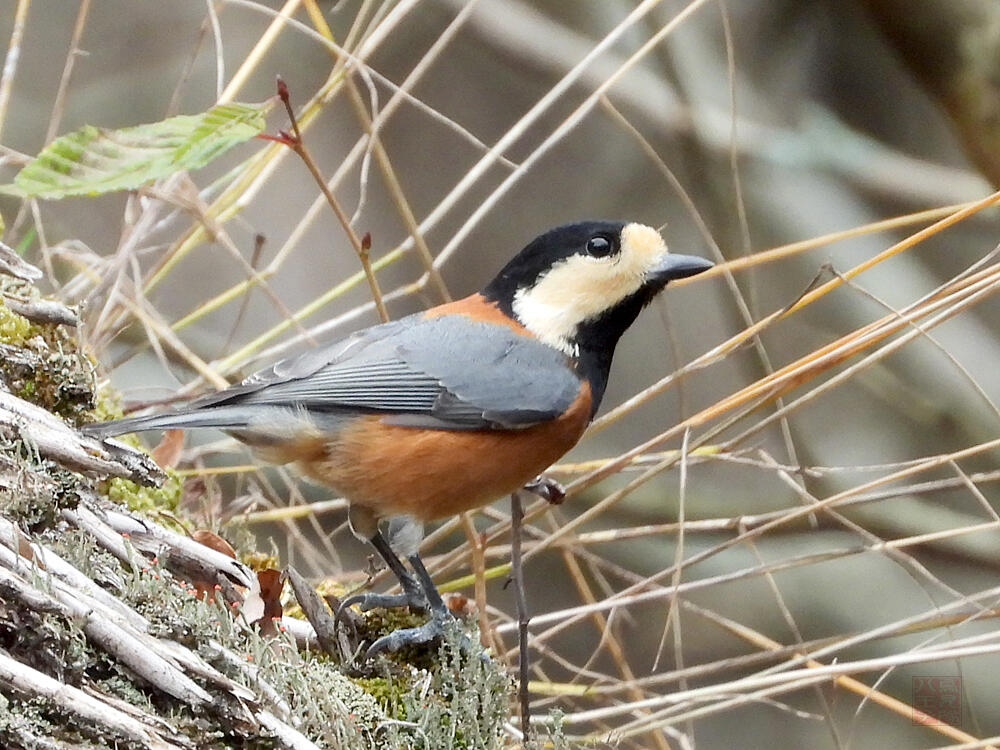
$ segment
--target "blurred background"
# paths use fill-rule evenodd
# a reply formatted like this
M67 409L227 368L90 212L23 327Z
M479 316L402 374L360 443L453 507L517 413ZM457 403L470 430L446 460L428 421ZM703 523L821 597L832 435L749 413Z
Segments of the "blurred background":
M993 0L663 2L474 0L295 2L18 2L2 0L0 38L20 44L16 66L0 84L3 182L53 137L88 124L117 128L207 109L220 98L257 103L272 96L280 74L302 112L306 143L359 234L366 233L393 318L480 288L527 240L553 225L585 218L622 218L659 226L673 250L741 264L669 289L620 343L602 415L831 280L1000 186L1000 6ZM528 600L535 615L536 708L563 710L567 736L630 747L938 747L1000 735L995 624L1000 533L995 479L1000 349L995 278L876 339L736 408L706 413L739 390L878 319L892 320L975 264L992 270L1000 229L995 207L933 234L771 324L602 424L568 456L556 476L576 489L565 505L537 512L526 535ZM235 379L274 359L378 321L354 251L306 169L290 152L258 140L244 144L204 169L138 193L26 203L0 199L7 242L47 269L52 292L86 306L84 336L126 402L149 402ZM367 551L346 532L343 504L327 503L295 516L261 512L332 500L322 489L274 469L189 480L186 511L208 524L235 524L313 575L362 580ZM432 535L425 552L438 582L470 573L469 528L455 523ZM787 670L798 651L863 682L737 682ZM503 648L516 648L512 597L501 576L487 582L487 616ZM470 521L489 536L486 567L509 559L508 503L503 499ZM216 433L188 438L189 465L239 465L249 458ZM592 483L582 462L615 457L669 431L634 466ZM701 414L685 439L700 450L682 460L683 420ZM840 494L844 502L806 516L801 507ZM916 709L936 714L952 732L925 725ZM289 126L279 107L268 118L270 133ZM606 602L595 615L565 611L588 602ZM110 289L132 291L138 304L124 307ZM930 653L958 646L972 649L962 659ZM909 468L913 474L869 488L864 485ZM646 599L612 599L626 589Z

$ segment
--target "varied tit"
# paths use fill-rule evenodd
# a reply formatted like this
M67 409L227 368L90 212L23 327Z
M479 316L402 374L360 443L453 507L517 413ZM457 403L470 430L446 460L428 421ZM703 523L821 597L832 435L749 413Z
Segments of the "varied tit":
M379 529L380 519L404 516L422 523L476 508L521 488L574 446L594 416L604 394L616 343L647 303L671 281L701 273L714 265L699 257L671 254L657 231L635 222L587 221L554 228L531 241L480 293L395 321L364 329L341 341L280 361L230 388L196 400L176 411L89 425L83 431L100 438L133 431L201 427L222 429L250 446L265 461L291 464L348 499L352 533L371 543L399 579L404 593L397 597L367 593L358 599L363 606L406 604L431 611L427 624L386 635L370 646L368 655L438 638L449 615L412 542L406 553L409 571Z

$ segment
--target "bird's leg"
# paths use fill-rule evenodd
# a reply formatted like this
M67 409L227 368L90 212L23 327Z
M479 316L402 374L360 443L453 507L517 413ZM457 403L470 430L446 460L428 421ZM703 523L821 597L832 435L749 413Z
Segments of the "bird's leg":
M407 558L421 587L429 610L430 618L425 624L417 627L396 630L378 639L367 649L366 659L370 659L379 653L397 651L404 647L429 643L443 636L447 625L454 620L418 554L415 552Z
M389 568L396 576L403 590L402 594L383 594L367 592L354 595L343 600L340 610L356 604L364 611L377 607L386 608L409 606L412 611L428 611L430 600L426 597L424 584L408 571L389 543L380 531L376 531L369 541ZM440 598L435 589L434 594L440 602Z
M343 601L338 612L338 619L346 607L358 605L363 611L377 607L388 608L407 606L416 611L425 611L429 608L421 586L407 569L388 540L379 529L379 517L365 506L354 504L349 506L349 520L352 533L359 539L370 543L397 578L404 593L398 595L367 593L350 596ZM402 520L395 533L390 527L390 538L405 542L404 551L406 555L417 544L422 533L422 526L414 520ZM400 529L410 532L400 536Z
M429 609L432 615L448 615L448 610L442 598L421 559L417 553L414 553L407 558L423 591L424 596L428 604Z
M408 646L423 644L442 637L448 623L455 620L447 608L416 550L416 544L411 540L412 554L407 555L407 559L423 592L423 597L430 615L428 622L418 627L397 630L378 639L366 651L366 660L382 652L392 652ZM544 475L540 475L523 486L525 490L537 495L552 504L560 504L565 497L565 490L561 484ZM466 635L463 639L463 650L469 653L472 649ZM390 548L388 552L394 556L396 565L402 566L401 562ZM480 657L489 660L484 651ZM388 545L383 538L380 542L388 548ZM387 557L386 562L395 570Z
M404 593L397 595L366 593L344 599L340 609L356 604L363 610L379 607L409 606L412 610L427 611L430 616L426 623L417 627L400 629L376 639L367 650L365 659L370 659L380 653L397 651L402 648L432 642L442 636L448 623L454 620L418 554L419 543L422 536L422 525L415 519L405 516L396 517L390 522L389 540L379 531L377 518L363 507L351 506L350 517L352 531L358 536L365 536L399 580ZM395 550L400 548L413 571L408 570ZM472 650L467 644L466 650Z

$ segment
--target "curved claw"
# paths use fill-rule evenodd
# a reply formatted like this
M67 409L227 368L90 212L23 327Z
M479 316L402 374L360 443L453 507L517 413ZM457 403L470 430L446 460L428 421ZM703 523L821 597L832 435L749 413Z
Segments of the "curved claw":
M444 633L444 627L445 619L433 618L425 624L417 627L396 630L377 639L365 652L365 659L370 660L380 653L389 652L394 652L406 647L425 644L441 637Z
M365 653L365 660L369 661L381 653L394 652L406 647L426 644L442 638L449 627L457 627L457 622L451 614L435 616L422 626L398 630L381 637L371 644ZM488 652L480 647L475 647L467 632L461 631L458 635L458 646L466 656L477 654L483 666L491 664L492 660Z
M421 594L414 592L395 594L382 594L369 592L356 594L342 600L334 616L334 632L338 631L342 622L349 619L345 616L350 607L356 605L364 612L374 608L383 608L388 609L407 606L412 610L422 612L429 611L429 606L426 600Z

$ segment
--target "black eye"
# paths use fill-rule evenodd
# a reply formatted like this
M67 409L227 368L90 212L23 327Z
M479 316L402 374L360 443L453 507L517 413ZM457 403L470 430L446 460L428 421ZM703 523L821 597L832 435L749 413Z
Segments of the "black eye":
M605 257L617 251L617 242L612 238L605 235L595 235L589 239L586 246L586 250L588 254L594 257Z

